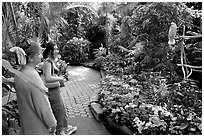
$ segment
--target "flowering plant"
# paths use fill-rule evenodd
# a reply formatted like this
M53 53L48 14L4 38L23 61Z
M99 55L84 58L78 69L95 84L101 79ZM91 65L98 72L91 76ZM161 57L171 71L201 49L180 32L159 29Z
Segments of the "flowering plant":
M102 45L99 49L95 49L94 53L96 58L94 60L94 65L92 65L96 68L94 69L104 70L104 61L106 60L105 55L106 57L106 50Z
M68 67L68 63L67 63L64 61L60 59L59 58L56 62L56 65L59 70L59 75L62 75L67 81L68 79L68 71L67 73Z
M67 44L79 45L80 47L84 47L90 44L90 42L89 41L82 38L73 37L71 40L67 41Z
M105 115L110 117L113 121L120 125L124 125L128 127L134 134L142 134L153 135L153 134L160 135L158 134L166 135L171 134L175 135L182 134L202 134L202 124L201 116L198 109L192 106L188 105L190 109L183 104L179 104L175 101L177 97L173 94L172 88L166 86L166 80L161 77L156 77L160 74L149 74L145 77L150 80L141 80L133 79L133 75L125 75L120 78L116 76L112 75L108 75L103 79L99 94L100 98L99 100L102 106ZM197 103L197 107L199 107L201 104ZM185 88L188 85L184 84ZM196 97L193 98L198 101ZM153 96L156 92L157 94ZM158 102L162 101L162 103ZM149 97L152 96L152 98Z

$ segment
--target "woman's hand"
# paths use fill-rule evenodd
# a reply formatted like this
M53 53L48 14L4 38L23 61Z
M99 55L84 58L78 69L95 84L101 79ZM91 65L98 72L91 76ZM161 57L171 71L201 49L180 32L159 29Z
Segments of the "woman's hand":
M63 78L60 82L59 80L60 86L60 87L64 87L65 85L64 86L65 80L63 76Z
M60 80L60 83L62 81L63 82L64 81L64 77L63 76L59 76Z

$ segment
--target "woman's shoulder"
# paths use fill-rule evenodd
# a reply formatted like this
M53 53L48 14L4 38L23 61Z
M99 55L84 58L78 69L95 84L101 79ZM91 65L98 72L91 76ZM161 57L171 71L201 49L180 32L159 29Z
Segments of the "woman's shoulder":
M44 60L44 63L52 63L54 62L50 59L48 58Z
M50 63L52 65L53 65L53 61L51 59L47 59L45 60L44 61L44 65L46 65Z
M26 69L21 72L31 79L34 78L35 78L40 74L36 73L37 71L33 69Z
M22 69L20 70L21 74L19 74L19 75L14 77L14 80L15 84L20 83L22 84L28 80L35 81L37 76L36 74L33 70L29 69Z
M53 64L51 60L49 59L44 60L44 61L43 65L44 63L43 68L45 68L49 66L50 68Z

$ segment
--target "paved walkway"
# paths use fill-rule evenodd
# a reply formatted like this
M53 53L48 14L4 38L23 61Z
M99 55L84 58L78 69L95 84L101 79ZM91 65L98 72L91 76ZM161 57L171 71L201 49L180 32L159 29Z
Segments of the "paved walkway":
M80 66L69 66L68 70L69 76L69 81L65 83L65 87L62 88L62 97L64 101L66 109L67 115L68 124L74 125L78 127L78 131L73 135L109 135L109 133L104 127L102 122L98 122L93 116L88 106L90 102L90 98L96 94L95 90L98 86L99 83L101 79L100 73L97 71L86 67Z

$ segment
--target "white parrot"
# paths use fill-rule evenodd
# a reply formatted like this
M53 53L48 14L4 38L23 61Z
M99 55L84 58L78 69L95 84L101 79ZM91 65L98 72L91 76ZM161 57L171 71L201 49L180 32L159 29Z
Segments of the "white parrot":
M175 38L177 31L177 25L173 22L172 21L169 31L169 36L168 34L169 39L168 44L170 45L174 45L175 43Z
M10 48L11 53L12 52L15 52L17 54L18 62L20 65L26 65L26 54L24 50L22 48L18 47L14 47Z

